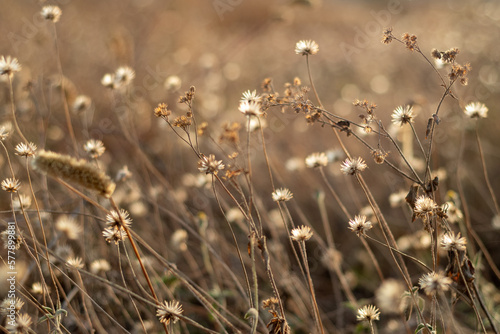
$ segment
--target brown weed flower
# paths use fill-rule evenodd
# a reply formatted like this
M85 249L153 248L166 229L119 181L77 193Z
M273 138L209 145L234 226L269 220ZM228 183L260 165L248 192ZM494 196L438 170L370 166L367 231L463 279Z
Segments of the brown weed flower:
M392 118L392 123L396 124L397 125L402 126L405 124L412 123L413 121L414 116L412 107L407 105L408 106L399 106L393 111Z
M312 232L310 227L306 226L302 226L297 228L292 229L291 234L291 236L292 240L299 241L306 241L310 239L313 235L313 232Z
M404 33L402 36L402 39L405 44L407 49L411 51L418 50L417 40L417 36L413 35L409 35L408 33Z
M374 160L376 164L383 164L385 161L386 156L387 158L388 153L383 151L380 149L376 149L371 152Z
M447 232L442 236L441 241L441 247L448 251L455 251L453 250L461 251L465 251L466 247L467 241L465 237L461 237L460 232L456 235L452 232Z
M387 44L391 43L394 37L392 34L392 28L386 28L383 33L382 43Z
M1 56L0 59L0 75L4 75L13 76L14 72L19 72L22 68L17 59L10 56L4 57L6 56Z
M91 139L84 144L84 149L91 158L95 159L103 155L105 151L105 147L103 142L101 140Z
M367 231L373 227L371 223L372 222L366 221L367 217L365 216L360 216L358 215L354 217L356 218L350 220L349 223L349 229L354 232L355 232L358 237L365 236Z
M465 107L464 112L468 117L473 118L485 118L487 117L488 109L485 104L478 102L474 102L467 104Z
M116 187L115 183L102 171L92 164L82 159L78 160L70 156L48 151L41 151L32 162L35 169L48 175L56 178L60 178L65 181L78 184L88 189L96 191L101 195L107 198L111 197Z
M288 201L292 199L293 197L293 195L289 189L285 188L278 188L280 189L276 189L272 194L272 197L273 201L278 202L284 201Z
M379 310L376 306L372 305L367 305L357 310L357 320L360 321L366 321L364 320L371 322L375 320L379 320L380 313Z
M424 291L427 295L434 295L440 292L447 291L449 288L452 282L451 278L447 277L442 273L430 272L432 273L424 274L419 280L419 285Z
M169 301L171 302L164 301L157 310L157 314L156 315L161 323L169 324L170 322L175 323L179 320L179 315L183 312L182 305L177 301Z
M344 174L351 175L364 171L367 167L366 162L365 164L364 160L360 157L356 158L352 158L352 159L348 158L342 163L341 170Z
M168 109L168 105L165 103L161 103L154 109L154 113L156 117L161 117L165 119L167 119L169 118L167 117L171 115L171 111Z
M319 50L319 46L315 41L311 40L302 40L296 43L295 52L296 54L305 55L313 55L317 54Z
M191 125L192 123L192 118L184 115L183 115L176 117L173 122L173 126L178 127L185 129Z
M61 9L57 6L53 6L49 5L50 6L44 6L42 9L41 14L44 19L54 22L58 22L62 14L62 13Z
M316 152L306 157L305 161L306 167L310 168L321 167L327 166L328 162L328 158L326 154L322 152Z
M214 155L210 154L208 157L204 155L201 156L201 158L198 163L198 170L207 174L212 174L217 175L217 174L219 170L223 170L225 167L221 160L216 160Z
M14 178L5 178L1 183L1 187L4 191L11 192L17 192L19 189L21 184L20 181Z

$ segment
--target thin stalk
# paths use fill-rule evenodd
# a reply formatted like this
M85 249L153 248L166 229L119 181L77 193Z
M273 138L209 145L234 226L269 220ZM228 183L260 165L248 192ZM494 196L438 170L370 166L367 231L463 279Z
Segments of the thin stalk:
M19 127L16 116L15 111L14 95L13 88L12 79L12 75L8 75L9 85L10 96L11 106L12 120L13 118L14 125L17 132L25 143L28 144L28 140L26 138Z

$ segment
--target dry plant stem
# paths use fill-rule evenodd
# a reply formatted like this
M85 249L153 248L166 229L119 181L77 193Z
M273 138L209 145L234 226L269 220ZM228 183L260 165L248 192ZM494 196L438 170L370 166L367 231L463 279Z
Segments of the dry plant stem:
M261 132L261 136L262 142L263 152L266 162L266 164L268 171L271 184L271 187L274 193L275 190L274 180L273 177L270 162L267 152L266 146L265 143L264 131L263 130L260 118L256 118L258 119L259 127Z
M340 207L341 209L348 219L352 218L347 209L336 192L335 191L326 177L323 167L318 167L318 171L319 170L322 177L330 192ZM326 232L327 230L327 238L329 234L330 235L331 235L331 231L328 225Z
M311 86L311 88L317 100L320 107L323 108L323 106L320 99L318 94L316 90L313 82L311 73L309 63L309 56L310 55L306 54L306 61L308 73L309 79Z
M296 228L292 218L289 210L286 204L286 202L281 202L283 203L278 202L279 211L287 233L287 235L291 235L290 229L287 223L286 219L288 218L289 221L292 228ZM301 272L304 279L306 279L306 275L301 261L294 246L293 242L291 238L287 238L291 247L293 253ZM283 205L284 209L283 209L281 205ZM286 212L286 216L285 218L285 214Z
M15 112L14 94L13 90L12 77L12 75L8 75L9 85L11 108L12 117L16 131L25 143L28 144L28 141L20 129L18 124L17 119Z
M250 241L250 254L252 266L251 265L252 271L252 277L254 285L254 292L253 305L251 308L255 309L259 309L258 280L256 268L255 257L255 236L252 232L249 237ZM259 317L258 312L251 318L253 319L252 326L252 334L254 334L256 330Z
M476 119L476 128L475 130L477 142L478 147L481 160L482 167L483 173L485 180L487 186L493 201L497 215L500 215L500 210L496 195L495 194L492 186L490 182L486 166L486 162L484 157L484 153L482 147L481 141L479 136L479 132L478 125L479 127L479 123Z
M325 334L319 310L317 303L312 280L309 269L305 241L299 241L298 243L303 262L304 262L304 267L306 272L309 290L310 296L312 300L313 312L316 319L317 324L318 328L322 334Z
M82 306L84 310L85 316L87 317L87 321L94 327L96 327L98 333L105 333L106 331L103 327L92 306L92 304L86 297L86 290L81 276L79 272L75 268L75 273L77 277L77 282L81 288L80 290L81 294L81 297L83 301ZM89 306L86 305L89 304Z
M366 240L362 237L358 239L360 239L364 247L368 253L374 265L376 270L379 277L382 282L384 281L384 277L380 266L379 263L369 245Z
M473 281L473 287L475 295L476 295L481 307L483 311L486 315L490 324L491 327L495 334L499 334L499 332L497 328L496 329L495 321L492 317L487 308L485 304L481 293L479 290L475 281Z
M52 23L54 37L54 41L58 70L59 70L61 90L61 96L63 103L65 118L69 133L73 146L75 156L79 157L77 143L74 131L71 120L71 117L69 111L68 102L66 96L65 88L64 83L64 79L60 55L58 43L57 31L55 22Z

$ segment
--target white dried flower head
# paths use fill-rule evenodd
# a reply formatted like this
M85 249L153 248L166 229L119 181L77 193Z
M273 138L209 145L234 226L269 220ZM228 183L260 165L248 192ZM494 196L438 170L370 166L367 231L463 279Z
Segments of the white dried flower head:
M367 321L371 322L375 320L379 320L380 313L378 308L376 306L372 305L367 305L357 310L357 320L360 321Z
M441 241L441 247L448 251L455 251L453 250L461 251L465 251L466 247L467 241L465 237L461 237L460 232L456 235L452 232L447 232L442 236Z
M123 228L107 227L102 232L105 239L108 243L115 242L113 243L117 244L127 238L127 234Z
M170 75L172 76L167 77L164 83L164 88L168 91L176 91L180 89L182 84L181 78L175 75Z
M86 110L91 106L92 101L89 96L83 95L78 95L75 99L72 105L72 109L74 113L79 113Z
M361 157L356 157L358 158L351 158L353 159L347 158L342 164L341 169L342 173L349 175L353 175L360 172L364 171L367 167L366 163L364 161Z
M114 83L115 79L113 74L108 73L104 75L101 80L101 84L105 87L110 88L114 88Z
M234 208L230 208L226 213L226 218L230 223L241 222L244 220L244 216L240 209L236 207L232 207Z
M488 109L485 104L478 102L472 102L465 106L464 112L468 117L473 118L485 118L487 117Z
M119 209L119 212L115 211L116 210L111 210L109 214L106 215L106 222L107 226L117 228L121 227L123 225L127 227L127 228L131 226L132 222L132 220L129 215L128 211L127 211L123 209Z
M4 75L11 76L16 72L19 72L22 68L17 59L18 58L13 58L10 56L4 57L6 56L0 56L0 75Z
M94 260L90 265L90 271L95 274L102 273L104 273L110 270L112 268L111 267L108 261L104 259L97 259L99 260Z
M31 290L34 295L42 295L44 294L44 290L43 285L39 282L34 282L31 287ZM48 286L47 289L49 289L49 293L50 291L49 287Z
M34 156L36 151L37 147L34 143L30 142L27 144L23 143L19 143L15 148L15 154L20 156L29 157Z
M292 199L293 198L293 194L292 193L289 189L285 188L278 188L280 189L276 189L272 194L272 197L273 201L278 202L284 201L288 201Z
M29 314L24 313L15 317L15 321L11 322L8 323L6 327L9 333L29 333L33 332L30 328L32 321L31 316L27 315Z
M101 156L105 152L105 148L104 144L101 140L91 139L84 144L84 149L88 154L91 158L95 159Z
M20 181L14 178L5 178L1 183L1 188L5 191L9 192L13 192L13 193L18 191L21 185Z
M124 67L119 67L116 71L114 75L114 88L118 88L130 85L135 77L135 71L131 68L127 66L122 66Z
M427 295L434 295L437 293L447 291L452 283L451 278L447 277L442 273L430 272L432 273L424 274L419 280L419 285L424 291Z
M389 199L390 206L393 208L401 206L406 202L405 199L408 192L407 190L400 190L399 192L393 193L390 194Z
M82 269L84 268L83 259L79 257L72 257L68 259L67 258L66 265L69 267L75 269Z
M379 308L385 313L400 313L400 308L402 304L403 300L402 298L403 294L406 289L404 284L400 281L395 279L390 278L385 280L377 289L375 293L376 302Z
M188 249L187 242L188 238L188 234L186 230L182 229L178 229L172 234L171 239L171 244L173 249L177 251L185 251Z
M327 166L328 162L328 158L326 154L323 152L316 152L306 157L305 161L306 167L310 168L321 167Z
M160 322L162 323L169 324L170 322L175 323L179 320L179 315L181 315L183 311L182 306L178 301L169 301L171 302L164 301L157 310L156 316L158 317Z
M10 134L12 130L12 124L9 122L5 122L7 123L2 123L0 126L0 140L2 141L6 139Z
M367 231L373 227L373 226L370 221L366 221L367 217L358 215L354 217L356 218L350 220L349 223L349 229L356 233L357 237L365 236Z
M23 239L21 233L18 229L13 230L11 229L7 229L0 233L0 238L3 242L4 248L6 249L14 247L16 251L20 248L23 243Z
M24 304L24 301L23 301L18 297L14 298L4 298L0 304L0 314L2 315L6 315L10 313L12 311L18 314L22 308Z
M49 20L53 22L58 22L62 14L61 10L58 6L54 6L50 5L48 6L44 6L42 9L41 14L44 19Z
M65 234L68 239L72 240L76 240L80 237L83 230L82 226L73 219L65 215L63 215L57 220L55 226L56 230L57 230Z
M299 241L306 241L310 239L313 235L313 233L310 227L306 226L302 226L297 228L292 229L291 234L291 236L292 240Z
M250 102L246 100L245 101L241 101L239 105L239 111L245 115L248 116L259 116L263 114L259 103L254 101L250 101Z
M251 90L246 90L248 91L243 92L242 96L241 101L242 102L246 101L250 103L252 101L257 103L261 102L262 97L259 94L258 95L256 90L250 91Z
M216 160L214 155L210 154L208 157L204 155L202 155L200 160L198 162L198 170L207 174L212 174L217 175L217 174L219 170L223 170L225 166L224 165L221 160Z
M319 50L319 46L315 41L311 40L300 40L300 41L296 43L295 52L296 54L305 55L313 55L317 54Z
M396 125L402 126L402 125L413 122L414 115L413 113L413 109L412 107L407 105L408 106L399 106L393 111L392 118L392 122Z
M427 217L433 214L434 212L437 208L438 207L434 200L426 196L422 195L417 198L415 204L414 211L417 217Z

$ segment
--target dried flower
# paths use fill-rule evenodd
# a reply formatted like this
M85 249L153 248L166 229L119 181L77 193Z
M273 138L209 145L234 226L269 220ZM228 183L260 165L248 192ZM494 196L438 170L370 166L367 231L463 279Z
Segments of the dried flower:
M293 195L289 189L285 188L279 188L281 189L276 189L272 194L272 198L274 202L288 201L292 199L293 197Z
M383 33L382 43L387 44L391 43L394 37L392 34L392 28L386 28Z
M17 192L19 189L21 184L20 181L14 178L6 178L8 179L4 179L1 183L1 187L4 191L11 192Z
M17 59L18 58L13 58L10 56L4 57L6 56L1 56L0 59L0 75L5 75L12 76L15 72L19 72L22 68Z
M374 159L375 163L379 164L383 164L385 161L386 156L387 158L388 153L380 149L376 149L371 152Z
M367 217L365 216L360 216L358 215L354 217L356 218L350 220L349 223L349 229L356 233L357 237L365 236L367 231L373 227L371 223L372 222L366 221Z
M183 311L182 306L178 301L169 301L171 302L164 301L157 310L157 314L156 315L159 319L161 323L169 324L170 322L174 323L178 322L179 316Z
M114 88L114 75L109 73L106 73L101 80L101 84L105 87L110 88Z
M19 143L15 148L16 153L15 154L20 156L29 157L34 156L36 151L37 147L34 143L30 142L27 144L23 143Z
M201 158L198 163L198 170L207 174L212 174L217 175L217 174L219 170L223 170L225 167L221 160L216 160L214 155L210 154L208 157L204 155L201 156Z
M262 97L258 94L257 94L256 90L250 91L251 90L246 90L248 91L243 92L241 100L241 102L246 101L250 103L250 102L254 102L258 103L261 101Z
M84 268L83 259L79 257L71 257L73 258L69 258L66 262L66 265L71 268L76 269L82 269Z
M366 162L365 164L364 160L360 157L356 158L352 158L352 159L348 158L342 163L341 170L344 174L351 175L364 171L367 167Z
M77 240L80 236L83 230L82 226L73 219L67 216L63 215L56 222L55 226L56 230L57 230L64 233L68 239L73 240Z
M167 119L169 118L167 117L171 115L171 111L168 109L168 105L165 103L161 103L154 109L154 113L156 117L161 117L165 119Z
M295 52L296 54L307 55L313 55L317 54L319 50L319 46L315 41L309 40L302 40L296 43Z
M132 174L128 168L127 164L118 171L115 177L115 181L117 182L121 182L126 180L130 178L132 175Z
M133 80L135 77L135 71L131 68L127 66L123 66L118 68L115 73L114 80L115 88L117 88L130 85Z
M245 100L240 102L239 107L239 111L243 113L244 115L249 116L257 116L262 115L262 113L261 108L259 103L255 101L251 101Z
M417 217L427 217L433 214L435 209L437 209L437 206L435 202L430 198L422 195L417 198L415 203L414 212L415 213Z
M424 291L427 295L434 295L440 292L447 291L449 288L452 282L451 278L447 277L442 273L430 272L432 273L424 274L419 280L419 285Z
M101 156L105 151L105 147L102 141L94 139L89 139L84 145L84 150L88 153L91 158L95 159Z
M23 239L18 229L7 229L0 233L0 238L3 242L4 248L8 249L8 248L13 246L16 250L20 249L20 248L23 243Z
M112 268L111 267L108 261L104 259L97 259L99 260L94 260L90 265L90 271L95 274L100 273L100 272L104 273L110 270Z
M187 242L188 238L188 234L186 230L182 229L177 229L172 235L170 240L172 248L177 251L185 251L188 249Z
M327 166L328 162L328 157L325 153L321 152L317 152L310 155L306 157L305 162L305 163L308 168L312 168L319 167Z
M38 295L43 295L44 291L43 285L39 282L34 282L31 287L31 290L33 294ZM48 289L49 289L49 287L45 287Z
M379 320L380 313L378 308L376 306L372 305L367 305L357 310L357 320L360 321L369 321L370 323L375 320Z
M441 247L448 251L455 251L453 250L461 251L465 251L466 247L467 241L465 237L461 237L460 232L456 235L452 232L447 232L442 236L441 241Z
M41 14L44 19L49 20L53 22L58 22L62 14L62 13L61 9L57 6L44 6L42 9Z
M96 191L101 195L107 198L111 197L114 191L116 186L106 174L95 166L82 159L78 160L70 156L64 155L49 151L41 151L33 161L33 165L36 169L53 177L60 178L65 181L73 182L81 185L82 186Z
M473 118L485 118L487 117L488 109L483 103L477 102L472 102L465 106L464 112L468 117Z
M291 234L291 238L296 241L306 241L310 239L313 235L313 232L312 232L310 227L306 226L302 226L297 228L292 229Z
M10 123L4 123L0 125L0 140L2 141L6 139L10 134L12 129L12 124Z
M123 209L119 209L119 212L112 210L110 212L106 217L106 225L110 227L119 228L123 226L127 227L127 228L131 226L132 222L132 220L129 215L127 211Z
M102 232L105 239L108 243L115 242L113 243L117 244L127 238L127 234L123 228L107 227Z
M393 111L392 118L392 122L397 125L401 126L408 123L412 123L414 115L413 116L413 111L412 107L407 105L408 106L399 106Z
M24 301L23 301L18 297L14 298L5 298L0 304L0 314L5 315L9 314L12 309L17 315L19 312L22 308L24 304Z
M72 108L73 112L78 113L79 113L88 109L90 106L92 102L92 99L91 101L90 97L84 95L80 95L76 97L72 105Z
M32 323L32 319L28 314L24 313L25 314L18 315L15 319L15 321L9 322L6 327L10 334L11 333L28 333L33 332L29 329Z
M179 90L182 84L182 83L181 79L177 76L176 75L172 75L168 77L167 77L164 83L164 88L169 91L175 91Z

